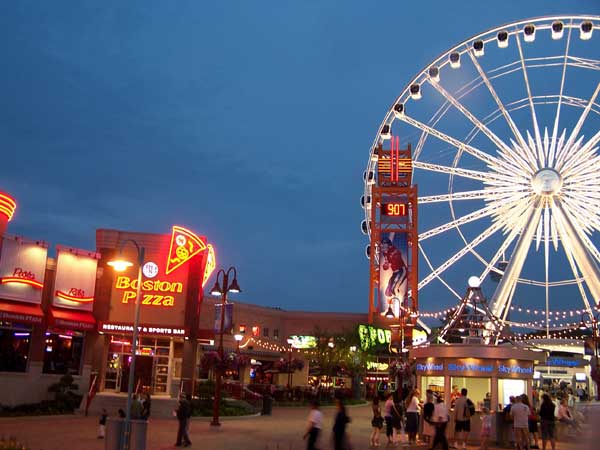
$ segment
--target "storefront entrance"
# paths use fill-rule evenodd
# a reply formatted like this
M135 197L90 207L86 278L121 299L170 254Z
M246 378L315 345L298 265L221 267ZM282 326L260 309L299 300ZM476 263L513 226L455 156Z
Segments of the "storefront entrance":
M172 340L144 337L140 339L136 357L134 388L135 392L149 392L153 394L167 394L171 375L172 347ZM119 336L111 335L109 339L109 345L107 357L104 387L105 391L122 392L127 392L131 365L131 338L127 336Z

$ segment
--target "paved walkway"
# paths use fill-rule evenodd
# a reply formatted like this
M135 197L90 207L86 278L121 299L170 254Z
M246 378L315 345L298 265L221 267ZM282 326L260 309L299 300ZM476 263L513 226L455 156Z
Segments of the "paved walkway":
M276 408L272 416L223 419L221 428L209 427L209 419L194 419L191 426L192 449L229 450L300 450L305 448L305 443L302 438L307 410L300 408ZM104 450L104 442L96 438L98 417L58 416L50 417L8 418L0 419L0 436L14 436L21 440L33 450ZM150 419L147 450L172 450L176 435L177 423L175 419ZM367 450L369 446L370 422L370 406L349 408L349 414L352 419L349 429L354 450ZM325 424L325 432L319 446L324 450L332 448L330 440L332 423L335 411L333 408L324 408ZM600 430L593 430L596 434L593 438L596 445L587 445L581 442L560 442L556 450L574 449L579 450L600 449ZM600 424L600 415L590 419L589 424ZM385 443L385 435L381 434L380 442ZM478 446L470 446L468 450L476 450ZM592 437L588 437L585 442L592 442ZM396 448L408 449L407 445ZM425 445L414 448L425 449Z

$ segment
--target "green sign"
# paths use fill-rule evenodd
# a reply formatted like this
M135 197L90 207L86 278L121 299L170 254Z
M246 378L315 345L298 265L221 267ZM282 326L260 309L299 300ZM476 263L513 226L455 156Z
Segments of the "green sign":
M315 348L317 345L316 338L313 336L307 336L293 335L289 337L291 340L291 346L296 349L306 349Z
M388 345L391 343L391 331L387 329L378 328L370 325L358 325L358 332L361 348L364 352L377 346Z

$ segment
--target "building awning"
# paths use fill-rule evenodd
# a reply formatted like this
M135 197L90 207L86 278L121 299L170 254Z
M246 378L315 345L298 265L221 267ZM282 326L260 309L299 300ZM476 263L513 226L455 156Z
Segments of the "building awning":
M91 312L86 311L68 310L56 308L50 308L50 324L57 327L79 330L88 331L94 330L96 327L96 321Z
M13 322L17 322L33 324L41 324L43 320L44 314L39 304L30 304L13 302L0 300L0 320Z

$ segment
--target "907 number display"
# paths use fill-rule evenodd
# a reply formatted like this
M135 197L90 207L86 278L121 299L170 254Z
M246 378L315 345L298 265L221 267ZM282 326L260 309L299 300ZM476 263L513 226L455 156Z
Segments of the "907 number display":
M403 203L383 203L381 209L381 214L385 216L407 216L407 204Z

